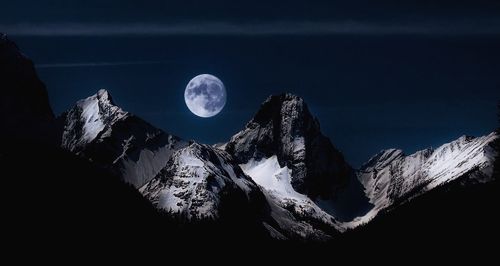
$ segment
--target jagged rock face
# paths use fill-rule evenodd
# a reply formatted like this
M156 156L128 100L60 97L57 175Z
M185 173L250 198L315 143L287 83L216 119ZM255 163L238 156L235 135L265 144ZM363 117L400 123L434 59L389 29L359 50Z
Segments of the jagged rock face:
M41 141L48 141L47 138L54 133L52 131L54 115L50 106L46 89L44 84L39 80L32 62L19 51L18 47L3 34L0 33L0 77L2 98L0 96L0 120L2 124L2 130L0 134L10 137L21 139L26 138ZM37 131L37 135L32 133Z
M497 152L492 144L498 139L498 133L492 133L486 136L476 138L464 136L452 142L443 145L436 149L426 149L407 156L400 150L391 149L382 151L367 162L359 171L359 177L365 188L365 192L377 209L391 207L401 201L406 200L449 182L456 180L465 175L469 177L465 182L489 182L493 177L493 166Z
M281 166L287 166L292 172L292 186L296 191L307 195L313 198L320 196L327 198L331 197L337 188L343 186L352 175L352 169L345 161L342 155L321 132L318 120L311 115L303 99L291 94L282 94L268 98L254 117L246 126L246 128L232 137L229 143L225 146L225 150L234 155L239 163L246 163L252 159L257 160L270 157L276 155Z
M140 190L157 208L180 215L189 219L201 220L206 219L219 219L222 207L233 204L229 201L236 201L240 200L240 204L253 204L257 201L263 201L264 198L256 184L247 176L241 170L230 155L223 151L209 146L196 143L192 143L188 146L175 152L163 170ZM237 208L244 208L243 205Z
M154 127L148 123L130 113L124 111L119 107L115 105L109 93L105 90L100 90L97 94L79 101L73 108L63 114L59 119L64 126L62 137L61 146L70 151L111 170L121 176L125 181L139 188L154 177L164 166L174 151L187 145L187 143Z

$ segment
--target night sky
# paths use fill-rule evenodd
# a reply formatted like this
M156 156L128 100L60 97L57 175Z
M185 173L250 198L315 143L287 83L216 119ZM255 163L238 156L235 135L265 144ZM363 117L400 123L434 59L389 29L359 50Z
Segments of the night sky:
M463 135L485 135L496 127L496 104L500 97L500 1L323 1L275 1L260 5L252 1L223 3L208 1L88 1L8 1L1 4L0 31L8 34L35 63L40 77L46 84L54 111L59 115L80 99L96 93L99 88L108 88L118 105L173 134L207 143L224 142L243 127L269 95L285 92L291 92L303 97L320 121L323 131L344 154L353 166L359 166L375 153L384 148L401 148L408 153L431 146L435 147ZM229 96L224 111L212 118L199 118L190 113L183 100L185 87L191 78L203 72L218 76L224 83Z

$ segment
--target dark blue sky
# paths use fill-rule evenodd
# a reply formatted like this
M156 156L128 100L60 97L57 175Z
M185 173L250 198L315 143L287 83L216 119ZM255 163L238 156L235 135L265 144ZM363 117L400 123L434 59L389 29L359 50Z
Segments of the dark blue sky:
M6 32L38 66L38 71L47 86L54 111L60 113L68 108L77 100L93 94L100 88L107 88L121 107L139 115L157 126L182 137L212 143L224 141L243 127L268 95L288 91L302 96L320 120L323 130L354 166L358 166L380 149L398 147L410 152L449 141L463 134L480 135L490 132L496 125L496 102L500 97L500 5L497 1L478 1L468 4L457 1L376 1L364 2L356 1L312 3L288 1L284 4L264 5L233 3L227 4L179 3L162 1L57 1L12 1L3 4L0 31ZM216 117L209 119L198 118L191 114L183 102L184 87L192 77L201 73L210 73L219 77L227 87L228 101L224 110Z

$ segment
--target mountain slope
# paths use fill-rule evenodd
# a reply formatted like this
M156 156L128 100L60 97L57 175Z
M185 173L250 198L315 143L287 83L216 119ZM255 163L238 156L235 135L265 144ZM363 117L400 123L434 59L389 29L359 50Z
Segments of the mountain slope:
M371 202L375 207L364 217L359 218L354 223L365 223L372 219L380 211L386 209L393 209L404 203L409 201L416 197L440 187L452 187L458 184L470 186L474 184L491 182L498 178L493 175L494 165L499 152L493 144L499 140L498 133L494 132L486 136L478 137L463 136L456 140L441 146L436 149L426 149L407 156L400 150L393 149L385 150L370 159L358 172L360 180L365 187L365 191Z
M97 94L77 102L75 106L63 114L59 119L63 125L61 147L90 160L120 176L127 182L139 188L154 177L164 166L174 151L187 145L187 143L176 137L160 130L132 114L124 111L119 107L115 105L110 94L105 90L100 90Z
M0 33L0 88L2 96L0 98L0 121L2 124L2 130L0 130L0 139L7 141L18 139L40 142L56 142L55 131L54 116L48 100L48 95L44 84L38 77L32 61L25 56L19 49L15 43L8 39L5 34ZM35 135L31 132L39 132Z
M261 194L256 184L243 173L239 167L235 167L229 154L209 146L192 142L189 146L175 152L167 164L156 177L146 184L140 191L158 208L173 213L178 213L189 219L215 219L219 217L219 210L222 198L229 196L235 198L245 198L248 204Z
M397 250L408 251L408 247L413 247L418 251L424 243L426 249L439 251L452 249L455 254L459 250L463 250L467 255L474 251L480 254L494 254L495 245L486 244L497 241L500 234L498 225L500 220L494 212L500 199L498 174L491 182L473 184L467 183L475 178L466 174L461 177L424 193L392 208L381 210L377 216L368 223L359 226L354 230L350 230L335 240L339 243L359 243L372 242L376 240L383 240L383 243L404 243L400 245L395 245L390 248L392 252ZM380 249L387 250L387 245L369 245L375 250Z
M220 230L219 234L213 233L214 237L228 236L239 241L246 238L266 240L275 239L288 239L294 236L290 228L279 223L270 214L270 208L261 189L247 176L235 162L231 155L223 151L207 145L192 142L188 146L176 151L159 174L139 190L156 208L187 225L194 225L209 231L216 232Z

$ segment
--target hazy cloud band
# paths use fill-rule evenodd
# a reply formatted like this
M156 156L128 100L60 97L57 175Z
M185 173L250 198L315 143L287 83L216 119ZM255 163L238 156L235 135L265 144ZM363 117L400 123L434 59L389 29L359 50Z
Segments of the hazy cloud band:
M500 23L460 21L459 23L448 22L436 23L419 23L401 25L391 24L386 25L354 22L290 22L246 23L239 24L220 22L161 24L136 23L130 24L61 23L49 24L22 24L0 25L0 31L10 35L27 36L105 36L128 35L321 35L344 34L378 35L391 34L420 34L443 35L475 35L480 34L495 35L500 34Z
M111 66L118 66L135 65L139 65L158 64L167 63L164 61L123 61L121 62L92 62L70 63L56 63L38 64L37 63L36 68L40 69L43 68L65 68L84 67L88 67Z

